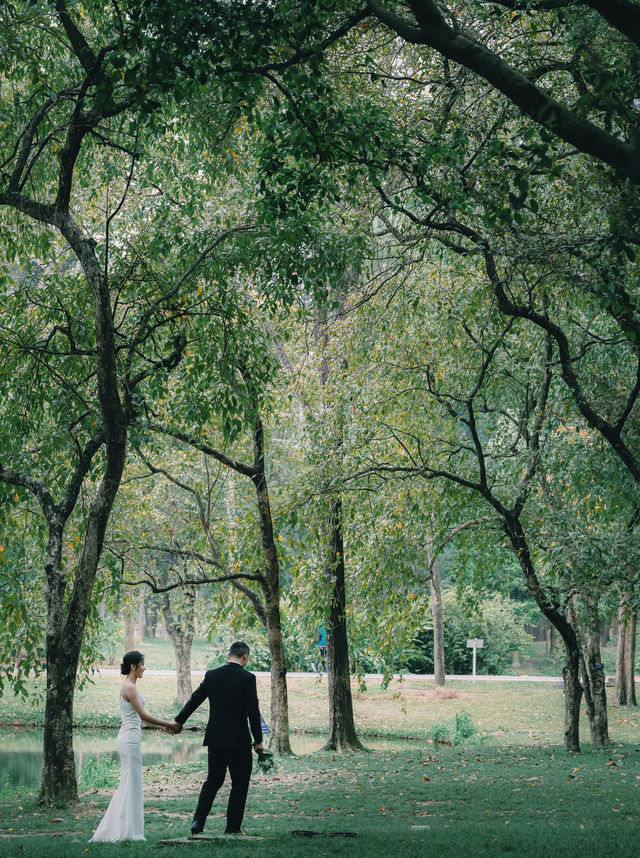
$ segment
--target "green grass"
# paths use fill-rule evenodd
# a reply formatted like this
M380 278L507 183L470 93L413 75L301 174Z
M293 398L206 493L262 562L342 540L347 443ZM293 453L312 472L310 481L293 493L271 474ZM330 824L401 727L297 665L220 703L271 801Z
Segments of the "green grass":
M639 767L636 746L621 745L604 752L568 756L555 747L509 746L455 748L417 745L412 751L339 756L322 753L281 762L275 776L255 775L244 820L246 833L265 836L258 842L230 842L164 847L161 855L216 854L232 858L248 856L348 855L356 858L389 853L401 856L484 856L525 855L530 856L606 854L614 848L617 858L636 855L639 830L636 790ZM33 796L16 796L12 802L0 801L0 834L18 834L22 836L0 839L2 856L41 856L45 847L48 858L79 856L153 855L158 840L186 835L202 774L201 767L194 764L146 771L146 843L125 846L86 844L110 797L110 793L84 796L79 804L64 810L37 807ZM207 833L222 832L227 792L223 788L207 824ZM303 840L289 833L297 828L322 832L318 837ZM357 832L357 838L326 837L330 832Z
M546 651L545 642L532 641L520 653L520 664L516 673L533 676L540 675L560 676L563 662L563 646L558 646L555 654L550 656ZM616 643L615 638L606 646L601 648L601 655L606 676L615 676L616 650ZM640 669L640 650L636 662L636 670Z
M527 646L519 651L520 664L515 672L530 675L560 675L562 666L562 646L557 647L557 655L549 656L546 652L545 643L532 640ZM145 638L135 644L144 653L147 667L159 670L176 668L174 652L170 641L159 638ZM205 670L221 662L225 656L221 645L197 639L193 641L191 661L192 670ZM601 652L607 675L615 673L615 660L616 650L614 638ZM110 665L110 667L119 668L120 653ZM640 650L638 656L638 666L640 669Z
M352 687L356 724L362 736L424 740L429 730L441 723L450 725L456 713L469 712L478 738L493 744L526 743L562 743L563 692L557 683L464 681L448 682L444 690L435 688L432 681L420 676L409 676L382 689L380 680L370 679L364 692L355 681ZM291 729L322 736L326 730L328 707L326 678L292 675L288 679ZM121 678L114 675L103 675L76 693L74 703L74 724L80 728L119 727L118 698ZM41 695L45 682L41 679L27 682L29 690L40 703L15 698L7 689L0 701L0 726L30 725L41 726L45 717ZM175 702L175 678L145 675L139 685L149 712L170 719L178 712ZM636 741L640 724L640 717L635 710L610 706L610 722L612 737L618 741ZM270 685L268 676L259 676L258 689L262 710L268 719L270 695ZM190 718L189 725L204 725L209 710L204 705ZM588 736L588 722L583 714L582 725L583 736Z
M388 853L400 856L555 856L602 855L614 850L617 858L638 854L638 782L640 778L640 754L635 744L640 729L640 711L610 707L611 734L616 744L606 751L590 751L586 718L582 718L583 754L567 755L561 748L563 696L556 684L497 682L450 682L443 692L423 677L408 677L383 689L378 681L370 681L365 692L353 687L355 716L361 736L404 737L411 740L403 750L340 756L320 752L278 761L278 769L271 777L255 772L244 824L248 833L265 835L259 842L222 842L163 847L160 855L214 854L226 858L348 855L357 858ZM78 804L64 809L38 807L35 792L13 790L0 783L0 854L5 858L57 858L92 855L108 858L157 854L158 840L186 835L203 775L203 761L179 764L167 763L145 767L146 843L125 845L87 844L112 794L107 766L98 766ZM289 677L291 728L324 734L327 716L327 678ZM116 727L119 677L104 676L75 695L76 720L86 728L110 722ZM147 676L139 684L151 713L173 715L174 678ZM6 694L0 701L0 722L6 726L18 721L42 722L42 712ZM223 790L207 826L207 833L222 831L227 792ZM443 746L434 741L439 728L446 727L450 738L457 725L461 745ZM268 714L269 678L258 677L263 710ZM310 839L293 837L293 828L325 832ZM328 832L356 831L357 838L327 837ZM206 706L189 721L203 724ZM100 747L108 747L108 734L98 733ZM19 729L10 741L21 742Z

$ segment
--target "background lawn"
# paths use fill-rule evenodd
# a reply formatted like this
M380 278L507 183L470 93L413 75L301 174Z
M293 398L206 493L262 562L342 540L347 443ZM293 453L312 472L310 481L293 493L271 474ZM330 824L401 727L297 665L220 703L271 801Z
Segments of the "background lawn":
M601 855L615 850L616 858L638 855L638 781L640 777L640 754L635 744L640 724L638 710L610 708L613 746L605 751L590 751L586 717L583 721L583 754L567 755L561 748L563 692L553 683L451 682L442 690L423 677L409 677L382 690L379 678L368 680L366 692L353 687L356 718L361 734L408 739L402 750L337 755L319 751L279 761L277 771L268 776L255 772L245 819L246 833L265 836L259 841L214 841L162 847L161 855L212 854L241 858L246 856L395 855L483 856L520 855ZM186 835L203 775L203 760L157 764L145 767L146 843L121 846L87 843L111 797L114 783L97 770L95 784L87 783L79 804L66 808L38 807L35 792L13 790L5 784L0 794L0 856L112 856L152 854L161 839ZM319 741L327 719L326 678L290 676L292 730L315 732ZM113 740L118 719L115 714L120 679L116 676L103 676L76 694L76 720L85 728L112 723ZM173 713L174 678L147 676L140 682L150 711L169 716ZM442 745L433 739L438 725L450 725L461 711L470 714L475 733L459 746ZM0 703L0 721L6 726L17 721L37 723L43 719L41 710L5 694ZM225 785L208 823L207 833L222 832L227 792ZM268 716L268 678L260 676L259 689L263 709ZM290 833L298 828L322 833L304 839ZM188 724L204 723L204 706ZM356 832L358 837L328 837L334 832ZM21 731L15 728L9 741L18 741ZM99 732L101 747L110 734ZM143 734L143 746L153 738Z

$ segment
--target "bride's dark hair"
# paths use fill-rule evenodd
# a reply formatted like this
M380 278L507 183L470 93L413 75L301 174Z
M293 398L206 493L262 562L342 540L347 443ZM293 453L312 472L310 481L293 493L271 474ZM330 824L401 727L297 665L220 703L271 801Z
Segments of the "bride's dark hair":
M131 667L137 667L144 659L143 654L138 651L133 650L128 652L123 656L123 660L120 666L121 674L126 676L130 673Z

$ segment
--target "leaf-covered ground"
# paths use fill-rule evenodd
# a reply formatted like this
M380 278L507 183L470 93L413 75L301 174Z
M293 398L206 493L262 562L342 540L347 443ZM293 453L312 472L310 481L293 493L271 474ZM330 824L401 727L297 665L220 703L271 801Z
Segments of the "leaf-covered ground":
M254 775L245 820L246 833L262 837L256 841L215 841L162 847L162 855L213 854L227 856L271 856L378 855L499 856L511 854L535 856L616 854L616 858L638 855L640 754L634 745L617 745L607 751L568 755L557 747L493 746L442 747L416 744L412 751L339 756L323 753L281 761L274 775ZM186 835L203 773L199 764L145 769L146 843L121 846L86 843L110 799L110 790L84 794L79 804L65 809L37 807L34 794L8 797L0 803L0 853L4 856L103 856L152 854L161 840ZM227 786L216 800L206 833L223 832ZM296 830L319 832L315 837L301 837L290 833ZM353 832L357 837L328 836Z
M362 734L409 738L406 750L341 756L319 752L281 761L273 776L254 774L245 821L247 833L262 836L259 841L216 841L161 847L163 855L210 854L242 858L248 856L349 855L447 856L572 855L615 853L616 858L638 855L640 756L635 744L640 726L640 713L631 709L610 708L611 732L616 744L607 751L591 752L586 741L582 755L568 755L561 749L562 691L554 684L499 682L457 682L439 691L424 677L410 677L382 689L379 680L370 680L365 692L354 687L355 717ZM112 788L84 792L78 805L67 808L38 807L35 792L18 792L5 785L0 796L0 854L2 858L147 855L164 839L186 835L203 775L202 761L177 764L163 763L145 768L145 787L147 843L127 846L91 845L87 842L112 794ZM326 678L289 677L292 728L322 732L327 719ZM76 694L76 720L86 728L111 723L114 738L119 677L105 675ZM450 724L460 711L469 712L476 730L469 743L458 747L441 746L426 737L436 723ZM171 715L175 679L148 675L142 680L149 711ZM41 722L42 710L5 694L0 701L0 722L5 725ZM221 832L227 787L214 806L206 832ZM268 678L258 678L263 710L268 713ZM301 829L320 833L304 838L290 833ZM204 708L188 723L204 721ZM357 837L328 836L353 831ZM19 730L13 730L11 741L19 741ZM109 734L100 733L100 743L108 742ZM583 737L589 734L583 717Z

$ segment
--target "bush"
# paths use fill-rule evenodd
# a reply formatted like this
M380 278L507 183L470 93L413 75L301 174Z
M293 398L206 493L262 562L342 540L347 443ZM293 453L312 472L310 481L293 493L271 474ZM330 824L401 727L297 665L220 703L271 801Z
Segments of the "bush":
M452 745L462 744L466 739L471 738L474 734L475 730L472 719L469 713L464 710L454 714L454 723L452 737Z
M530 639L523 628L516 603L496 593L481 602L474 611L464 599L466 591L459 593L453 588L443 592L445 672L449 674L470 674L472 670L472 650L465 645L468 639L478 637L484 639L484 647L477 651L477 673L492 674L511 672L513 652L529 643ZM405 661L404 668L414 673L434 673L433 629L423 629L414 638L414 654Z
M93 789L110 788L118 785L120 770L119 761L108 755L103 755L99 757L90 757L81 769L80 775L78 781L78 786L80 791L85 792Z
M450 725L445 722L438 722L431 726L427 732L427 738L436 743L455 745L461 745L474 736L475 730L470 714L463 710L454 715L453 723Z

